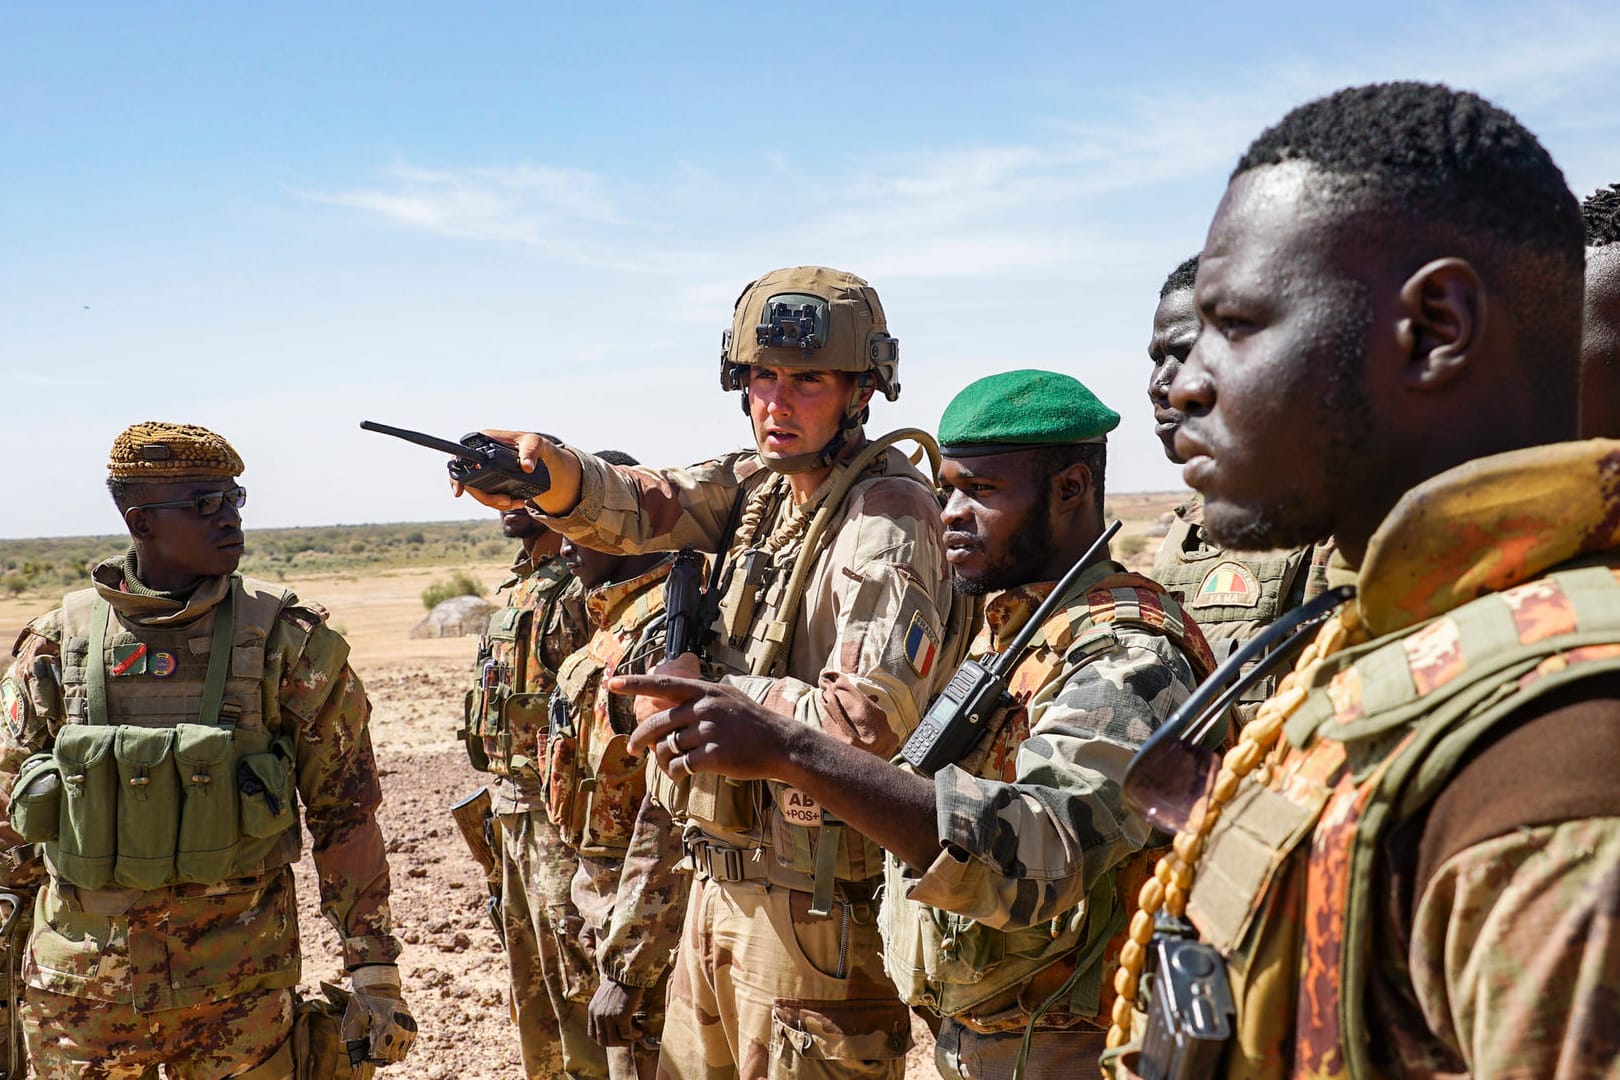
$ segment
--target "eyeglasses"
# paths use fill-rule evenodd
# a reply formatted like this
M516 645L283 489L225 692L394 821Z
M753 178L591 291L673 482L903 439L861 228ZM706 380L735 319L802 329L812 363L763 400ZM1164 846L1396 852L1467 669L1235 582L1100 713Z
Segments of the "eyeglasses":
M1221 664L1142 746L1124 772L1121 785L1125 803L1145 816L1156 827L1173 833L1185 827L1212 789L1223 758L1210 745L1230 707L1256 682L1299 654L1308 642L1308 635L1329 618L1336 609L1356 596L1354 587L1337 587L1280 617ZM1243 667L1264 656L1246 673Z
M245 505L247 493L244 487L236 486L226 490L200 493L186 499L155 502L130 508L145 510L164 508L192 508L199 516L210 517L218 513L227 501L234 507L240 509Z

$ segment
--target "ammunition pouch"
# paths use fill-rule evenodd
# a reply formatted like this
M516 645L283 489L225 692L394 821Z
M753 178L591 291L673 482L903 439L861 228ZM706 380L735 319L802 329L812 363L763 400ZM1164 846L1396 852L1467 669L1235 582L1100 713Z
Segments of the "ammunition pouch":
M350 1080L357 1075L340 1033L340 1022L348 1006L349 992L324 981L320 987L327 998L299 999L295 1005L293 1028L289 1041L295 1080Z
M160 728L120 725L69 724L59 732L54 750L29 757L20 770L10 820L23 839L44 845L47 862L56 876L84 890L117 887L146 890L182 883L209 885L262 872L296 858L296 851L277 853L296 818L291 739L258 730L185 723Z
M546 727L547 694L532 691L525 683L536 610L528 607L509 606L492 613L487 633L481 638L475 666L478 681L464 694L463 721L456 735L464 741L473 768L504 778L537 782ZM549 603L540 616L552 610Z

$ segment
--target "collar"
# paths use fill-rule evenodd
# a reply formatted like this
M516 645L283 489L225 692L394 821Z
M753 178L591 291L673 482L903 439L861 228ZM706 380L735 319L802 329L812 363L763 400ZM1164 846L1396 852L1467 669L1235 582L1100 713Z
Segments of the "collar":
M226 575L204 580L185 597L157 593L144 586L133 574L134 558L131 552L104 561L93 569L92 578L95 589L124 620L140 626L156 628L189 624L213 609L224 597L231 584L231 576Z
M1009 648L1018 634L1057 585L1057 580L1015 586L992 596L986 603L984 614L990 649L999 654ZM1104 578L1124 571L1124 566L1104 557L1095 562L1083 572L1070 589L1070 597L1082 596ZM1068 606L1061 605L1053 611L1054 616L1075 605L1072 600Z
M599 629L617 629L625 623L634 621L637 616L635 601L664 580L669 573L673 560L672 556L661 561L651 569L636 577L624 581L601 585L586 593L584 602L592 624Z
M1620 548L1620 441L1592 440L1545 445L1481 458L1435 476L1407 492L1375 531L1357 575L1358 603L1369 631L1382 637L1455 608L1486 593L1504 590L1575 558ZM1337 555L1329 576L1343 576L1349 568Z

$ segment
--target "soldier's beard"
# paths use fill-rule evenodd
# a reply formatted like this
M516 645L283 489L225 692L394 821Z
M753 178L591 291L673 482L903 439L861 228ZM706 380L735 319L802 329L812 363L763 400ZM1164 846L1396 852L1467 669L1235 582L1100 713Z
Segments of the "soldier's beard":
M965 595L980 595L1030 583L1030 567L1043 565L1053 545L1050 519L1043 514L1030 513L1007 538L996 557L987 559L984 569L971 579L952 569L952 587L959 593Z

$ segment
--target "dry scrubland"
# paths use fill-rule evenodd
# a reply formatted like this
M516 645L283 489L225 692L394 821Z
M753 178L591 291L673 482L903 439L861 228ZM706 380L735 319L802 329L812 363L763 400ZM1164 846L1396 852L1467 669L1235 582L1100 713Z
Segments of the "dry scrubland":
M283 582L324 605L352 645L352 661L371 694L373 733L385 796L382 819L391 854L395 919L406 948L400 964L422 1034L409 1065L389 1072L432 1080L510 1080L521 1075L504 998L504 961L483 911L483 887L444 810L480 784L451 735L474 644L469 638L412 640L407 631L424 613L421 592L459 570L468 573L491 593L504 578L511 546L493 521L249 531L245 573ZM0 634L8 647L29 617L54 605L62 590L86 583L85 564L121 550L119 538L104 537L0 542ZM1127 522L1113 549L1134 568L1146 569L1162 529L1155 526L1180 499L1180 494L1110 496L1110 510ZM336 975L335 936L319 916L308 857L300 871L301 923L305 932L305 991ZM928 1032L918 1021L908 1077L933 1076Z

